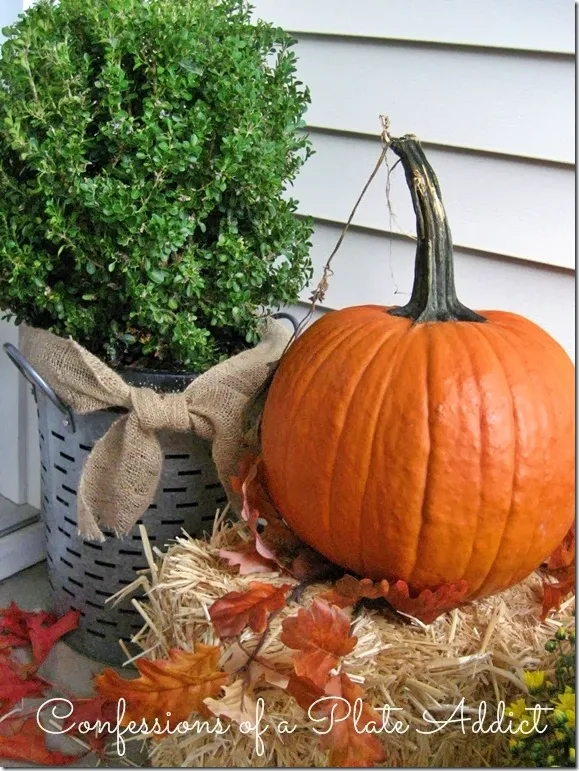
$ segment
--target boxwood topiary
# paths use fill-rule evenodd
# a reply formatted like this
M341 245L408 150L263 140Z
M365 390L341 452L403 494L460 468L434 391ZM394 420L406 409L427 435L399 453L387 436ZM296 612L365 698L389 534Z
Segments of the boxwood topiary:
M307 137L300 130L309 98L308 90L296 79L293 40L286 32L251 18L251 7L243 0L41 0L4 32L0 63L0 306L8 316L74 339L111 364L201 371L255 340L260 309L293 302L312 274L308 257L311 223L296 216L296 202L285 191L311 151Z

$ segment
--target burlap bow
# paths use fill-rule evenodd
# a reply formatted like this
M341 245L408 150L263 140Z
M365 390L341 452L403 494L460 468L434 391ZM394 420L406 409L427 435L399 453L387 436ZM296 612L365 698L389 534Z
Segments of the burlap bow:
M71 339L64 339L43 330L28 328L23 332L21 351L61 398L79 414L115 407L125 408L128 412L117 419L102 438L96 442L85 463L77 493L77 519L79 534L89 540L105 540L98 523L103 523L121 536L129 532L154 499L162 470L163 456L156 432L163 430L182 432L191 431L212 443L212 454L222 484L233 503L229 479L236 472L243 447L243 412L249 401L263 386L275 362L280 358L291 336L289 330L278 321L266 318L260 344L217 365L198 377L181 393L159 394L151 389L130 386L107 365Z

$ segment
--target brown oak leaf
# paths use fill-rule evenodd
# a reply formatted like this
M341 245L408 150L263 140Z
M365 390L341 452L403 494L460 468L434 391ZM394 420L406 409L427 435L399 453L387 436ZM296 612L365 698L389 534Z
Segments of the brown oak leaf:
M192 713L198 712L207 717L208 711L203 699L216 696L228 679L227 674L217 667L222 652L220 647L198 643L193 653L177 649L170 650L168 659L151 661L138 658L135 663L140 676L129 680L122 678L112 669L107 669L94 678L97 694L107 700L125 699L126 707L120 723L125 726L132 720L137 722L146 721L147 726L152 727L156 717L162 726L169 724L172 729L179 723L187 720Z
M336 667L341 657L351 652L357 643L357 637L350 634L350 621L341 609L316 598L308 609L300 609L296 615L288 617L283 621L280 639L285 645L297 651L293 656L294 669L298 676L308 678L316 685L323 688L328 678L330 670Z
M232 591L214 602L209 609L209 614L216 634L221 638L234 637L241 633L248 624L255 633L261 633L266 629L268 616L272 612L284 607L286 600L286 595L291 586L287 584L277 587L270 584L259 582L251 582L247 591L243 592Z
M426 589L422 591L415 597L410 597L410 589L405 581L399 580L395 584L391 584L385 600L397 611L417 619L425 624L430 624L441 615L457 607L463 602L468 590L468 585L466 581L462 580L454 584L444 585L434 590Z
M342 608L355 605L363 599L369 599L373 600L381 598L386 598L389 590L389 583L385 580L374 583L371 579L365 578L360 580L349 574L339 579L330 590L319 595L323 599L332 604Z

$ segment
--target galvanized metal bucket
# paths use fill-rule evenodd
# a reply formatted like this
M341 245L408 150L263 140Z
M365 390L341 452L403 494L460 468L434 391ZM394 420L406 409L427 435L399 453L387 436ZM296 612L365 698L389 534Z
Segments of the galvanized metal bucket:
M153 545L161 548L184 530L195 538L211 531L216 511L224 508L227 498L218 478L212 458L209 444L194 435L163 432L158 434L164 457L163 471L155 499L132 531L121 540L105 529L106 541L102 543L85 541L77 535L76 498L82 466L93 445L119 416L120 410L106 410L80 415L63 402L49 385L13 345L5 344L6 353L32 385L37 404L41 462L41 510L46 530L48 571L54 610L60 614L74 607L80 612L79 628L66 636L66 641L73 649L99 661L117 665L126 662L126 656L118 642L120 638L132 655L140 650L130 639L143 625L143 620L129 598L115 605L106 600L136 579L136 571L147 568L138 525L143 524ZM195 376L151 371L124 370L117 371L130 385L150 387L159 392L183 391ZM290 314L278 313L275 317L289 319L297 330L297 322Z
M139 651L130 639L143 625L143 620L128 598L115 606L106 600L136 579L136 571L147 567L138 526L121 540L105 529L107 540L102 543L85 541L77 535L76 495L83 464L94 444L119 416L119 411L105 410L83 415L72 412L13 346L6 346L8 354L33 385L38 411L41 466L41 509L46 530L48 571L54 610L60 614L74 607L80 612L79 628L66 637L66 642L74 649L92 658L111 664L121 664L127 659L117 640L122 639L131 654ZM161 547L180 534L183 528L193 536L201 536L210 529L217 509L223 508L227 500L212 460L209 444L192 434L161 432L159 437L164 457L162 476L155 499L137 524L145 524L150 542ZM121 376L132 385L145 386L163 392L183 390L193 378L164 373L120 371Z

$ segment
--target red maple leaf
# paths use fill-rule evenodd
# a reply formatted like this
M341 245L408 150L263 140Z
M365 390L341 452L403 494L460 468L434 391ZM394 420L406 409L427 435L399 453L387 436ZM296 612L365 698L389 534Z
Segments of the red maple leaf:
M75 610L69 610L66 614L54 621L45 617L41 614L32 617L27 620L28 631L33 654L35 668L38 668L45 659L57 640L67 633L77 628L80 616L79 612Z
M350 635L350 622L347 616L338 608L316 598L308 609L300 609L296 615L286 618L282 624L281 642L298 652L293 655L294 668L298 677L307 678L316 686L323 688L327 681L330 670L336 667L341 657L351 652L357 643L357 637Z
M24 667L14 660L7 658L0 659L0 713L7 712L20 702L22 698L31 697L37 697L43 695L47 687L47 683L34 675L26 677L27 673Z
M386 598L389 590L389 583L385 580L375 583L370 579L366 578L359 580L351 575L345 575L335 583L332 589L319 595L322 599L341 608L355 605L363 599L369 599L373 600L381 598Z
M285 606L286 594L292 585L286 584L279 587L259 582L251 582L246 592L230 592L213 603L209 609L209 613L215 632L220 638L235 637L248 625L257 633L263 632L267 625L267 620L270 613Z
M410 589L405 581L399 580L395 584L391 584L385 600L397 611L417 619L425 624L430 624L442 614L459 606L463 601L468 592L468 585L466 581L462 580L454 584L443 585L435 590L426 589L422 591L415 597L410 597Z
M33 618L41 619L41 623L50 624L56 622L56 615L43 611L24 611L12 602L8 608L0 609L0 649L16 647L22 647L30 644L30 637L28 623Z
M30 672L36 670L44 660L56 641L65 634L78 626L79 612L72 609L58 619L54 614L43 611L23 611L13 601L8 608L0 610L0 649L7 649L32 645L33 663L27 666Z
M62 722L62 730L77 735L90 746L92 750L100 756L104 756L106 742L110 736L114 734L117 722L117 714L118 706L116 702L98 696L93 698L79 699L72 702L72 711L69 717ZM94 730L88 731L89 726L95 726Z
M46 746L46 734L38 724L35 716L23 717L15 716L5 718L0 721L0 757L2 758L40 765L57 766L67 765L78 760L80 756L64 754L58 751L49 750Z

